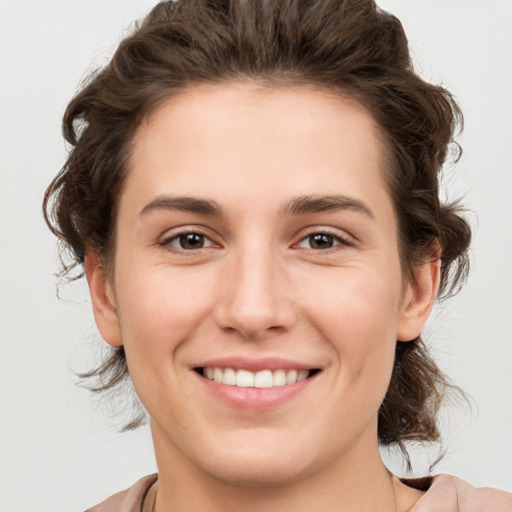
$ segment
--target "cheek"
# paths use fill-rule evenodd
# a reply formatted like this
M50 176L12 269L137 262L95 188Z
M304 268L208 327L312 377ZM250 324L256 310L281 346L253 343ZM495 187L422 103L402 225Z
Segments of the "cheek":
M338 364L342 370L339 374L343 388L355 388L362 399L368 399L368 394L364 392L372 387L374 392L383 397L388 386L393 365L396 342L398 313L400 301L400 287L393 283L400 283L399 273L390 270L390 280L374 273L356 272L339 272L339 279L326 281L321 293L316 293L316 301L309 306L317 313L309 315L311 320L324 339L330 344Z
M319 329L329 331L334 338L343 338L345 343L355 343L359 338L359 348L368 343L378 345L383 336L386 338L390 336L396 340L396 333L401 300L400 274L392 269L376 272L374 267L369 269L359 268L334 269L333 273L321 280L313 278L306 282L302 292L302 310L312 323L316 323Z
M189 275L185 277L186 272L174 271L164 267L138 267L126 265L118 274L130 278L117 281L116 286L117 295L123 299L118 305L118 315L130 376L138 396L152 417L177 417L192 397L187 397L183 391L170 395L170 390L182 389L183 372L175 370L180 367L180 348L186 345L195 336L207 317L213 300L209 292L211 283L205 281L204 276L200 279Z
M144 351L145 357L150 353L144 349L151 345L151 351L156 357L163 351L172 351L183 341L187 339L200 322L206 317L213 301L212 290L214 283L208 281L204 275L196 275L186 269L180 272L163 267L156 266L140 270L134 269L123 269L123 275L131 277L117 284L118 295L123 298L118 307L122 336L127 351Z

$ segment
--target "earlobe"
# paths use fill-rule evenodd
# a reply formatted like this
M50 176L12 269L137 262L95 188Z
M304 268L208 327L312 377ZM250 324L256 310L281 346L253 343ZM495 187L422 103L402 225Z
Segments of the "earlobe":
M414 281L409 284L405 296L397 327L397 340L406 342L415 339L420 335L423 328L429 317L435 302L439 288L440 280L440 258L424 264L416 270Z
M100 257L95 251L88 250L86 254L84 265L85 271L91 298L95 322L102 337L106 342L113 346L119 346L123 345L120 329L114 294L108 279Z

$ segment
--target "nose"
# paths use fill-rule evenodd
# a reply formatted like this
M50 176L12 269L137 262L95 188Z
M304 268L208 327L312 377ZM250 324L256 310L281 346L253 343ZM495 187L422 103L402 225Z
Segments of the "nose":
M245 340L254 341L262 340L270 335L288 330L294 323L296 318L294 305L292 301L289 284L286 278L284 268L271 253L260 248L250 248L227 263L222 277L223 283L219 288L220 292L214 311L214 318L217 324L221 329L236 333Z

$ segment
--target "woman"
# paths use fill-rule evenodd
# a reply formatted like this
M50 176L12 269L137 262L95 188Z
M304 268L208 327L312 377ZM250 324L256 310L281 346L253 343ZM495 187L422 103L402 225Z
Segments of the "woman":
M243 507L249 510L409 510L421 497L429 481L405 484L390 474L381 461L378 444L403 446L406 441L435 441L439 436L434 416L448 384L422 346L420 335L436 297L456 291L466 273L470 229L455 207L439 203L438 175L462 115L448 91L424 82L412 71L405 37L399 21L367 1L284 2L184 1L159 3L137 31L121 44L111 63L72 100L65 115L65 135L74 147L63 170L48 189L45 204L54 199L52 229L75 255L66 270L85 267L98 330L115 351L91 376L100 378L100 389L110 389L129 376L150 420L159 472L96 510L228 510ZM509 497L496 491L495 497L506 508Z

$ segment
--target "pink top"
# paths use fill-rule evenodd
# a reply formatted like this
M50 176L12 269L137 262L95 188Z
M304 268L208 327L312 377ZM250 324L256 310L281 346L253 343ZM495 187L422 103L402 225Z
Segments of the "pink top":
M151 487L157 479L158 474L153 474L140 479L128 489L117 493L107 499L101 503L87 510L86 512L141 512L145 496Z
M87 510L86 512L141 512L142 510L144 499L150 488L157 479L158 474L152 474L139 480L130 488L115 494L99 504ZM400 479L405 484L420 490L427 490L432 482L433 477L424 477L415 479Z

